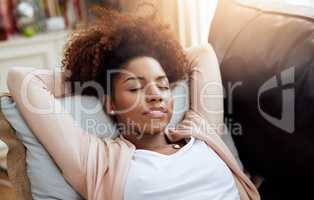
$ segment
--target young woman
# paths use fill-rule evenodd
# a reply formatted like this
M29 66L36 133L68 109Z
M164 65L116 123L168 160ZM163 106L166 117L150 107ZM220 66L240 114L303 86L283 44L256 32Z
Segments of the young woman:
M203 105L210 104L206 98L201 99L201 90L206 84L211 65L215 63L215 55L209 46L184 52L167 27L160 23L149 18L124 15L111 11L105 11L96 23L88 28L73 35L66 48L64 60L65 80L59 84L60 73L54 80L54 73L48 71L20 68L14 68L8 72L8 87L21 112L40 141L44 145L55 161L66 179L85 199L94 200L128 200L165 199L206 200L210 199L235 200L260 199L256 188L240 169L232 155L219 136L210 129L211 118ZM96 88L89 87L84 90L83 94L96 95L104 102L104 108L121 128L119 138L102 140L88 133L76 126L71 115L66 113L58 114L49 111L62 108L54 102L55 98L64 95L64 87L76 94L75 88L88 82ZM167 126L172 115L173 101L170 90L170 84L182 78L188 73L191 98L190 110L186 114L178 129L168 129ZM189 64L191 60L195 61L193 65Z

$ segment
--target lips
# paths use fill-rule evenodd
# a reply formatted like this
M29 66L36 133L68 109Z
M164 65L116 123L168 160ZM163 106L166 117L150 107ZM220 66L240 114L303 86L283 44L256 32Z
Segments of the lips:
M142 114L144 114L144 115L149 117L152 118L162 118L166 116L168 111L167 110L165 107L152 107L150 108Z

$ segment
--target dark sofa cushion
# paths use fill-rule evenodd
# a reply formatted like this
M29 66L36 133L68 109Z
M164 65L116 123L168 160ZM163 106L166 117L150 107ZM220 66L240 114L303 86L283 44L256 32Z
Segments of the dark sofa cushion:
M213 46L217 54L221 68L222 78L226 93L225 102L225 121L233 134L240 156L245 168L252 173L260 175L265 178L264 188L278 194L278 198L273 199L293 198L297 195L302 195L310 191L309 186L314 184L314 40L314 19L301 13L295 12L290 15L286 12L280 11L255 8L251 5L245 6L237 2L229 0L220 0L217 9L210 32L209 41Z

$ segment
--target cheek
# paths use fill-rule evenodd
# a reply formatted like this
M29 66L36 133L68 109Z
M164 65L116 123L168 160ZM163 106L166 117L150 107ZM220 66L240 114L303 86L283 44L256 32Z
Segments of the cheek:
M131 93L127 91L126 92L122 92L120 91L118 96L116 96L115 103L115 110L118 111L117 118L120 122L126 122L126 121L131 119L137 121L138 115L143 112L142 106L142 101L141 96L135 93Z
M127 92L120 92L120 95L118 95L115 101L115 105L117 110L121 111L125 111L127 110L131 112L134 108L135 109L137 108L141 101L140 96L138 95Z

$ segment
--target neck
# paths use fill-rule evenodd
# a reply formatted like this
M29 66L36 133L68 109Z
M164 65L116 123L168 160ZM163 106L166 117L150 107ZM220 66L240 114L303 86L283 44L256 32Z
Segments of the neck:
M168 144L165 133L164 132L160 132L160 133L151 134L147 133L141 134L140 136L132 134L123 134L124 137L128 140L135 145L136 149L153 149L160 146L166 145Z

